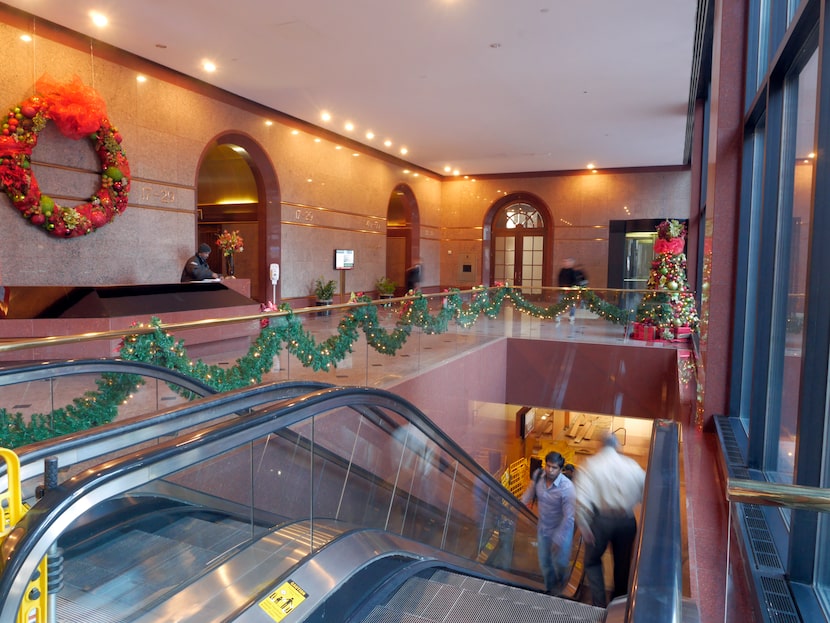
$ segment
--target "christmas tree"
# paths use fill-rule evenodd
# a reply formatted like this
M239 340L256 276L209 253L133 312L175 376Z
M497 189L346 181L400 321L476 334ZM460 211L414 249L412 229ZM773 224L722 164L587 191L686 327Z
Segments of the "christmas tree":
M654 327L657 338L667 340L675 339L683 328L696 330L699 322L693 294L689 290L686 275L686 256L684 252L686 231L685 225L676 220L666 220L657 227L657 238L654 244L654 253L647 287L650 291L643 298L637 309L636 321L646 327Z

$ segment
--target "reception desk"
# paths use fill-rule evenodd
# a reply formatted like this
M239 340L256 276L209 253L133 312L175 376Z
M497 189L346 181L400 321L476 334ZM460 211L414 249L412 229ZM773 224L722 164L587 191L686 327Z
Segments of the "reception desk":
M126 329L136 324L147 323L155 316L165 324L256 314L260 308L259 304L237 291L237 287L245 288L243 283L234 283L232 288L224 282L191 282L193 283L92 287L8 287L0 323L0 340L39 338ZM245 350L260 332L258 320L210 328L188 329L176 333L175 337L184 341L189 357L196 358L219 352ZM120 340L96 340L74 344L68 344L0 353L0 362L109 357L114 357Z

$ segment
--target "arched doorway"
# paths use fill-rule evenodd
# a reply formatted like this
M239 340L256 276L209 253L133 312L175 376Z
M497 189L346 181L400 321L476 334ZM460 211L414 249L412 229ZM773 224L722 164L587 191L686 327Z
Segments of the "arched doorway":
M550 213L544 202L539 198L528 193L516 193L504 197L493 205L488 213L485 224L485 231L490 230L489 258L485 254L485 265L489 265L490 283L500 282L523 287L524 297L541 298L543 286L551 286L552 272L552 244L553 240Z
M235 255L235 276L241 278L251 279L251 297L261 302L279 298L279 283L275 292L269 277L269 265L281 261L280 193L277 178L267 154L257 142L247 135L236 133L226 133L213 140L203 152L197 173L198 243L206 242L216 251L216 237L224 230L238 230L244 241L244 252ZM208 260L216 273L223 273L223 259L220 253L214 251Z
M405 273L407 267L420 257L420 221L417 202L411 188L405 184L398 184L391 193L387 210L386 276L393 280L397 284L396 293L402 294L406 280Z

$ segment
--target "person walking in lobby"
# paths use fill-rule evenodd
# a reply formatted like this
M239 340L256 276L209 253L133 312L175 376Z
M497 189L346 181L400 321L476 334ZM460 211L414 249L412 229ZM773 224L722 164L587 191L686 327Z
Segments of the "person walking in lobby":
M613 434L608 433L604 438L602 449L580 466L579 472L574 481L577 499L576 521L586 545L584 560L585 576L591 593L592 605L605 608L608 602L603 574L602 557L609 543L612 549L614 585L611 598L627 594L633 545L636 537L636 527L635 509L642 499L646 472L633 459L626 457L619 452L619 442Z
M549 594L558 596L567 584L575 521L575 495L574 484L561 472L566 460L559 452L549 452L545 457L544 465L534 473L530 483L520 500L527 506L536 500L538 517L537 538L538 557L545 583L545 590Z
M580 285L580 282L584 279L584 275L576 270L576 263L574 258L567 257L563 260L563 264L558 275L558 286L562 288L567 288ZM569 320L572 324L575 320L576 304L569 305ZM555 321L560 323L560 316L556 315Z

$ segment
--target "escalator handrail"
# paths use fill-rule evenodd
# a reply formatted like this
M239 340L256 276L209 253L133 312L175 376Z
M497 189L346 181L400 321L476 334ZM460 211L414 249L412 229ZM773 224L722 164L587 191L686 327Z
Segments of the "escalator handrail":
M70 456L73 462L80 462L108 453L123 450L148 439L176 433L185 428L201 425L234 412L246 410L268 400L277 400L332 386L328 383L308 381L286 381L246 387L216 396L216 391L206 384L176 371L151 364L121 360L100 359L56 362L17 366L0 370L0 385L5 384L3 379L16 378L16 383L72 375L96 373L138 374L176 385L205 397L217 396L210 401L213 409L206 408L201 398L157 412L140 415L125 421L115 422L31 444L16 449L21 465L21 479L25 480L42 475L44 458L57 457L59 466L65 467L65 458ZM217 412L216 408L231 402L235 403L235 410L224 409ZM5 483L5 469L0 466L0 483Z
M680 623L683 614L682 593L682 559L679 463L679 425L669 420L654 420L642 509L642 517L625 619L629 623Z
M38 563L63 530L94 504L203 460L248 443L281 429L291 426L324 410L352 407L356 405L384 408L397 413L409 421L430 422L411 403L385 390L361 387L329 387L274 403L248 416L215 424L175 439L125 455L84 471L57 488L47 492L13 530L7 542L9 550L2 552L3 572L0 576L0 595L21 596ZM523 514L535 523L535 518L526 507L498 485L501 494L517 514ZM0 605L0 623L15 621L18 603L10 604L8 596ZM462 450L464 462L472 465L476 476L490 476ZM440 431L438 437L447 437Z
M115 358L102 358L98 359L79 359L56 361L46 361L22 364L0 368L0 386L4 386L65 376L96 373L113 373L136 374L150 377L181 386L191 391L205 395L216 392L210 386L199 380L169 368L149 363Z

